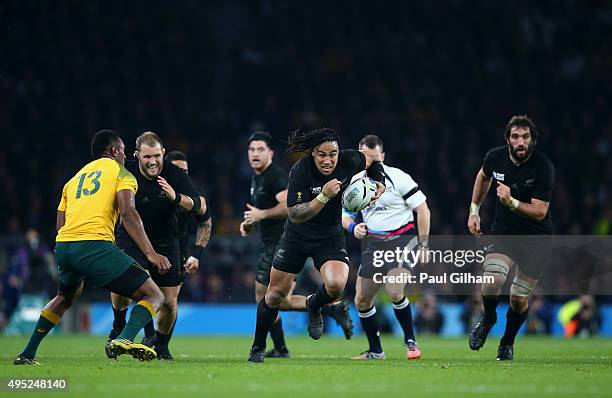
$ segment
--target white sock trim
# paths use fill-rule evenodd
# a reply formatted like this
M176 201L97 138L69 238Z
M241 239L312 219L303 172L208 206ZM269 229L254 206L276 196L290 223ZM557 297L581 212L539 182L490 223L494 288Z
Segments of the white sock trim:
M372 309L366 312L363 312L359 311L358 314L360 318L367 318L373 316L375 313L376 315L376 309L375 305Z
M409 306L410 303L406 296L400 303L396 304L397 303L392 303L393 308L399 310L403 309Z

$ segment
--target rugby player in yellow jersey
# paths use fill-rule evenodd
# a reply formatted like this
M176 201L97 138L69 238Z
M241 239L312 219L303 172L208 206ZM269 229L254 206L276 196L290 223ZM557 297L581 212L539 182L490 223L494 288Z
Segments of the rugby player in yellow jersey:
M145 270L130 257L114 245L114 227L120 213L126 229L150 262L154 264L162 274L171 268L167 258L155 252L144 230L141 219L135 208L134 199L138 187L134 176L123 167L125 158L123 141L114 131L103 130L95 134L91 144L91 154L95 160L87 164L71 179L64 186L57 214L57 233L55 250L58 266L58 293L44 308L27 345L14 361L14 365L37 364L35 357L39 344L81 294L85 278L95 286L101 286L120 295L130 297L137 302L124 329L112 342L112 349L119 355L127 353L142 361L149 361L156 357L155 351L141 344L132 343L134 338L142 327L152 319L164 300L164 295Z

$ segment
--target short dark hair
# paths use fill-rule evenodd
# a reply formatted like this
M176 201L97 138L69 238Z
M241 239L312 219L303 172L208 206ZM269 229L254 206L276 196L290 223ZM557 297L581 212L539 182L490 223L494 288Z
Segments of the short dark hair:
M512 128L516 127L529 128L529 131L532 137L534 142L538 140L539 137L539 133L534 123L528 116L524 115L515 115L510 119L505 128L505 132L504 134L506 139L508 139L510 135Z
M105 129L97 132L94 136L91 142L91 155L94 159L98 159L102 157L104 153L112 146L119 143L120 139L121 140L118 134L111 130Z
M163 149L163 144L159 136L153 132L149 131L143 133L137 137L136 142L136 151L139 151L142 145L145 144L152 147L157 145L158 143Z
M274 140L271 134L267 132L256 132L252 133L248 140L247 145L249 145L253 141L264 141L270 150L274 150Z
M169 162L177 160L183 161L187 162L188 160L186 154L182 152L177 150L169 151L166 155L166 161L170 161Z
M359 147L365 146L373 150L376 146L380 146L381 150L383 150L383 141L377 135L371 134L366 134L359 142Z

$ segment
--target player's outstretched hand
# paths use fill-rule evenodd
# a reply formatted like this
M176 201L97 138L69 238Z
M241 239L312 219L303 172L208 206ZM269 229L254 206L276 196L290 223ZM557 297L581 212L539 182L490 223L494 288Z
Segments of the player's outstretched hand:
M198 271L199 267L199 261L196 257L190 256L183 265L184 269L187 274L192 274Z
M353 233L355 237L356 238L360 240L364 238L367 234L367 227L365 223L360 223L355 226Z
M174 201L176 198L176 193L174 189L172 187L163 177L159 176L158 175L157 181L160 186L165 193L167 194L168 198L170 201Z
M480 216L476 214L473 214L469 216L467 224L470 233L475 236L479 236L482 235L480 224Z
M372 198L370 202L370 205L380 198L385 191L386 189L385 185L379 182L375 182L376 184L376 192L374 196Z
M245 221L240 224L240 232L242 237L246 237L250 233L253 224L249 222Z
M322 192L326 197L331 198L335 197L340 191L341 187L341 182L337 179L333 179L329 181L322 187Z
M171 265L169 261L165 256L157 254L158 253L154 253L148 256L147 255L147 260L151 263L157 267L158 271L160 274L164 274L168 272L171 267Z

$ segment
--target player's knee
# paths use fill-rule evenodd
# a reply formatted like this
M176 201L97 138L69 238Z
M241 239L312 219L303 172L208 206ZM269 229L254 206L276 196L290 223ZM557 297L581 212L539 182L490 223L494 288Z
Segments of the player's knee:
M280 306L283 301L287 296L288 292L284 289L278 286L270 286L265 296L266 302L270 307L276 307Z
M537 283L537 280L523 276L522 274L517 274L514 279L512 285L510 289L510 303L512 307L515 312L522 312L527 309L528 304L528 300L534 289Z
M345 286L345 282L344 282L340 280L334 280L330 281L325 284L325 288L329 296L335 299L341 296L344 290Z
M61 307L67 309L71 307L79 298L82 292L84 285L82 281L81 283L75 290L71 291L65 291L59 290L54 300L56 304L56 306Z
M510 289L510 296L512 297L523 298L527 300L535 288L537 280L525 277L520 274L515 276Z
M498 258L486 258L485 260L483 277L485 281L491 281L482 283L481 291L484 296L499 296L501 289L505 282L510 268L510 265Z
M483 296L488 297L495 297L499 295L503 286L505 282L505 278L501 278L497 276L489 274L485 272L483 275L485 281L493 280L490 282L483 282L481 288L481 292Z
M389 292L389 296L391 300L393 303L397 303L404 299L405 295L404 295L403 291L401 292Z
M528 296L517 296L511 295L510 298L510 303L511 307L514 312L521 313L525 311L527 309L528 305Z
M54 307L62 308L66 309L70 308L73 302L69 296L61 292L59 292L54 300L52 300Z
M112 301L113 307L119 310L124 310L128 308L130 304L131 300L132 299L122 296L113 293L111 297Z
M68 293L58 292L56 299L56 305L62 307L66 309L70 308L78 298L80 293L78 290L72 293Z
M354 300L355 306L356 307L358 311L364 311L371 308L374 304L374 298L365 297L362 295L356 295Z
M157 312L160 308L165 302L165 296L162 291L158 288L155 288L151 293L146 299L151 302L151 303Z
M521 306L527 303L528 301L528 297L521 296L517 296L511 295L510 297L510 301L511 305L516 306Z
M178 308L178 304L176 299L172 300L173 299L168 299L168 296L165 296L164 304L163 304L166 309L171 312L176 312Z
M176 307L177 305L178 299L177 295L173 294L164 294L164 305L170 308L171 307Z

